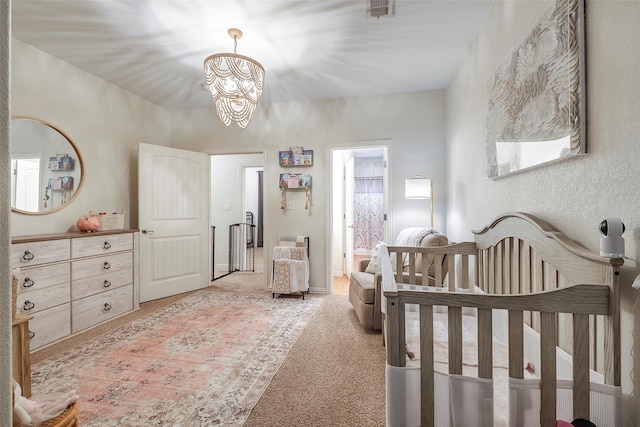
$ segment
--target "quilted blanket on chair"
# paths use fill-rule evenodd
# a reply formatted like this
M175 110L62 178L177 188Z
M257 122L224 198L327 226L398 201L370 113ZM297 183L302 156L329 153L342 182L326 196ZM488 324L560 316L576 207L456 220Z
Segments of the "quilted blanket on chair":
M410 246L415 247L420 246L422 239L426 236L430 234L441 234L434 228L409 227L401 230L394 244L396 246ZM405 253L403 256L403 267L409 266L409 261L408 254ZM391 260L393 264L396 260Z

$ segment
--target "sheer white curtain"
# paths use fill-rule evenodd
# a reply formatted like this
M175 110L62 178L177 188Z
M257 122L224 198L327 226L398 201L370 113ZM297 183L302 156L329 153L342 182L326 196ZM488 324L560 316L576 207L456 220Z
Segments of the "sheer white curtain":
M377 242L383 240L383 223L384 219L383 190L383 177L362 177L360 178L355 178L354 201L354 249L363 249L370 250L374 248Z

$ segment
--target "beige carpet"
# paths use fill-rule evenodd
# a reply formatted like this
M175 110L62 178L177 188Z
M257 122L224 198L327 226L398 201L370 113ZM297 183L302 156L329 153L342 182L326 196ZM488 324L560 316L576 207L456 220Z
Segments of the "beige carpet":
M244 424L245 427L304 426L385 426L385 354L380 331L367 331L361 327L345 295L331 295L325 296L310 294L304 298L321 298L323 302L303 332ZM190 295L189 293L141 304L140 310L65 341L32 354L32 363L51 357L84 340L93 340L117 326L132 320L140 315L161 309L177 299ZM271 295L268 290L263 290L264 274L236 272L215 281L206 289L215 292L257 293ZM283 295L275 298L301 298Z
M244 272L235 272L218 279L214 280L207 289L214 291L220 291L240 293L257 293L270 294L268 290L263 290L263 286L266 282L266 278L264 274L260 273Z
M309 294L304 298L323 298L322 303L245 422L243 427L306 426L351 426L385 426L385 352L380 331L363 330L346 296L337 294L324 296ZM264 277L260 274L236 272L212 283L211 290L232 292L271 293L262 289ZM301 298L297 296L282 295L275 298Z
M345 295L322 296L324 302L318 309L245 423L244 427L301 426L385 426L385 356L380 333L368 332L361 327Z

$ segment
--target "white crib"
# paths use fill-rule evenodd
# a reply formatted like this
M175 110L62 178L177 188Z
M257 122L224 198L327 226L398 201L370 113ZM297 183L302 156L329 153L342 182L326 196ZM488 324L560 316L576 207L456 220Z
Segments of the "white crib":
M383 250L383 332L387 350L387 426L475 425L556 426L556 420L589 419L599 427L620 425L621 399L620 376L620 321L618 279L623 259L601 257L591 253L542 220L524 213L509 213L499 217L484 229L475 232L475 241L434 248L388 247L389 254L399 260L408 252L411 271L415 271L416 253L431 254L448 264L448 274L433 287L418 283L414 274L409 285L397 283L387 252ZM413 362L407 355L415 344L421 360ZM469 328L475 329L475 343L464 340ZM474 362L468 364L469 350L473 344ZM505 346L504 360L499 360L499 346ZM446 343L444 356L433 352ZM473 318L473 327L464 326L468 317ZM438 316L446 316L439 324Z

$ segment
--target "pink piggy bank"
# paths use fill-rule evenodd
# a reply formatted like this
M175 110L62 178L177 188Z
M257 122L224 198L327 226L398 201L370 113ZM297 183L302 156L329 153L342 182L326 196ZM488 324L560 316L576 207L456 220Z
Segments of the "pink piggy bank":
M84 216L77 220L76 225L79 231L84 232L93 232L97 230L99 226L99 222L97 217L93 216Z

